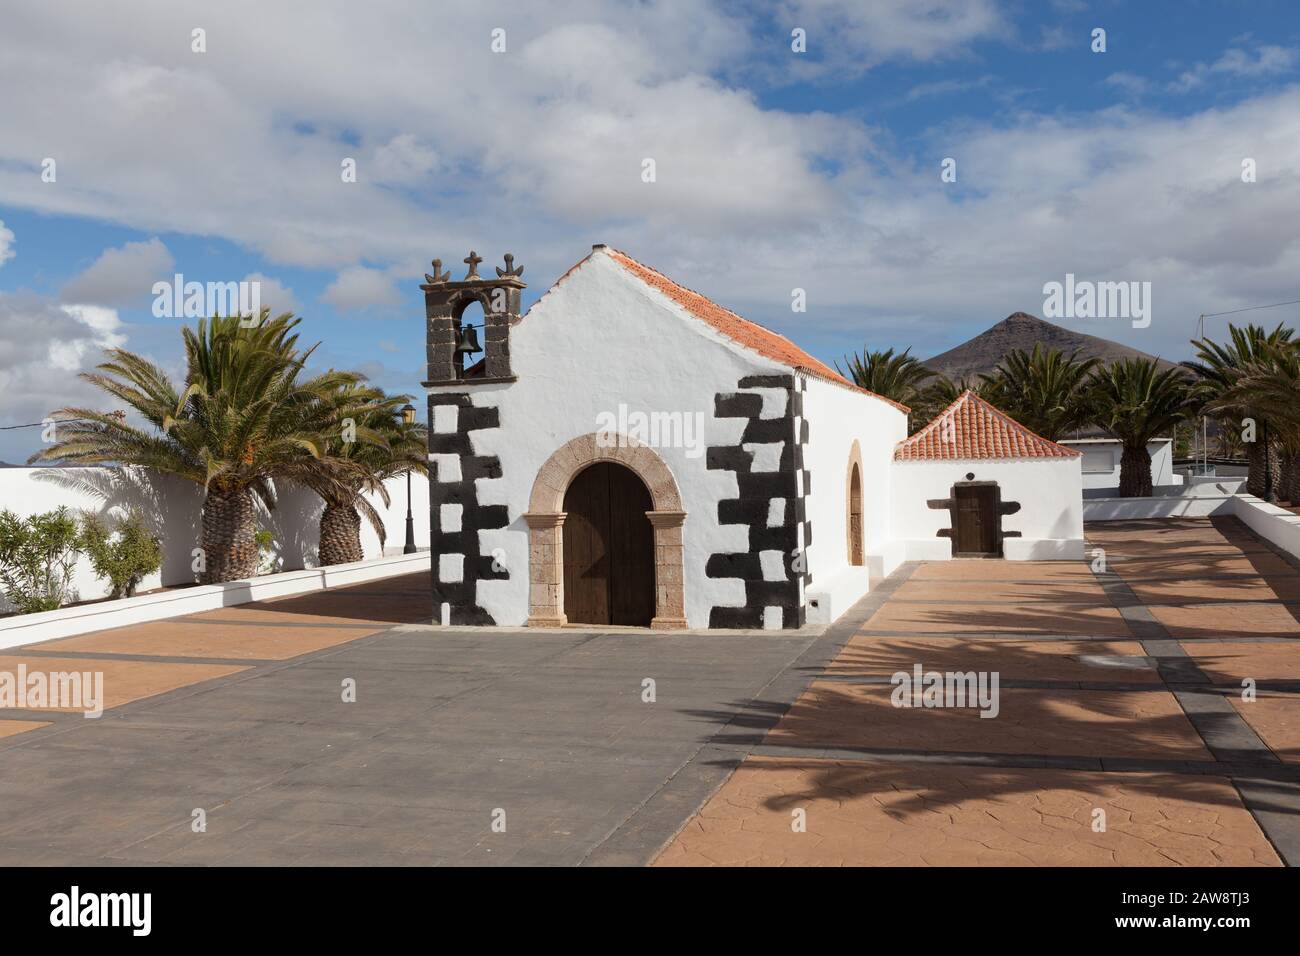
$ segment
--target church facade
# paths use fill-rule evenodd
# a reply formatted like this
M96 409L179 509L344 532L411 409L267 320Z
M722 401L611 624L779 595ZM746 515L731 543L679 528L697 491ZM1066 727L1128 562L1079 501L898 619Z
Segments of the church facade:
M857 387L782 336L748 321L619 251L599 244L521 315L522 270L509 255L493 276L477 274L482 260L471 252L466 277L453 280L437 260L426 284L431 534L435 611L443 623L543 627L581 624L681 628L792 628L836 618L910 555L892 516L907 491L899 486L895 451L907 437L907 408ZM481 330L469 322L470 306L482 307Z

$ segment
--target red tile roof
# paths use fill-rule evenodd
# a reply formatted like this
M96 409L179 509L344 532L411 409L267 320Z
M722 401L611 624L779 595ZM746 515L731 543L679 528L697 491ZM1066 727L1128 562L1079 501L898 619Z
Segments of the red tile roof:
M767 358L812 376L880 400L906 413L910 411L907 407L852 383L783 336L748 320L720 306L704 296L680 285L652 268L613 248L607 246L606 251L613 260L638 279L667 297L692 315L702 320L729 339Z
M914 435L895 445L894 459L900 461L1047 458L1068 458L1080 456L1080 452L1043 438L1015 421L968 389L932 421Z

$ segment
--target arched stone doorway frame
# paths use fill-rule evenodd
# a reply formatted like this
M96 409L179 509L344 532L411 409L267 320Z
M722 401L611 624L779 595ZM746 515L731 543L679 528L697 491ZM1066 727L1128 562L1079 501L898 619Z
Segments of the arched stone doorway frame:
M859 441L855 439L852 444L846 469L845 502L845 514L846 552L850 566L865 566L865 492ZM858 510L858 531L857 552L855 555L854 536L854 506L856 502ZM854 501L853 480L855 468L858 476L858 485L857 502Z
M687 627L684 614L683 523L686 516L678 486L668 466L653 449L627 436L591 433L572 439L552 454L540 468L532 488L528 512L522 515L529 528L529 612L527 623L529 627L559 627L567 623L564 607L563 580L563 499L570 482L582 469L599 462L613 462L623 465L637 474L649 490L653 509L645 513L653 525L655 556L655 615L650 624L653 629L679 629Z

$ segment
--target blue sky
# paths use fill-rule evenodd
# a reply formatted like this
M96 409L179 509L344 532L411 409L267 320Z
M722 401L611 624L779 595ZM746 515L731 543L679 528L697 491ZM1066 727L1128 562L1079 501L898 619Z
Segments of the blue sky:
M323 364L360 368L390 390L418 391L423 343L420 280L432 257L459 265L471 246L495 266L507 250L525 265L529 303L596 242L609 242L749 317L780 330L829 363L864 344L938 354L1018 309L1042 315L1044 283L1064 277L1153 283L1153 323L1144 329L1114 318L1054 321L1180 359L1197 314L1300 297L1300 10L1294 3L772 0L768 2L564 0L553 4L320 3L310 18L252 3L135 2L131 14L56 1L7 14L0 59L0 426L38 420L54 406L104 401L74 378L108 345L124 344L179 372L178 321L151 315L151 283L177 272L194 281L262 280L264 303L298 312ZM39 438L33 430L0 432L0 460L21 461ZM358 182L342 183L340 162L357 160ZM791 313L792 289L806 290L808 312ZM656 159L657 181L640 181L643 158ZM956 159L957 182L940 181L944 158ZM56 160L56 182L41 181L42 159ZM1255 183L1240 180L1245 158L1258 164ZM807 52L790 49L794 28L806 32ZM1106 52L1091 50L1093 29L1106 30ZM1296 321L1296 310L1278 310L1259 319ZM505 29L505 51L491 50L493 29ZM193 50L192 29L204 29L205 51Z

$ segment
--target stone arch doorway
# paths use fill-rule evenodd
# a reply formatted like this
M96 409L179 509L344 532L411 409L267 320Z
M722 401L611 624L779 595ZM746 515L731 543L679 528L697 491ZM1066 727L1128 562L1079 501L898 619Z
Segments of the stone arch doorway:
M654 551L653 528L647 515L653 508L650 493L640 478L628 467L618 462L597 462L578 472L568 486L562 503L566 517L561 532L563 551L563 609L568 622L602 625L650 626L654 613Z
M567 496L571 486L593 464L616 464L633 473L649 496L651 507L643 512L653 532L653 615L648 624L655 629L675 629L687 627L684 612L683 523L686 515L676 481L665 463L654 450L624 435L598 435L591 433L571 440L555 452L540 468L530 496L529 511L522 516L530 528L528 626L555 627L569 623L565 593ZM630 504L620 509L625 516L631 509Z

